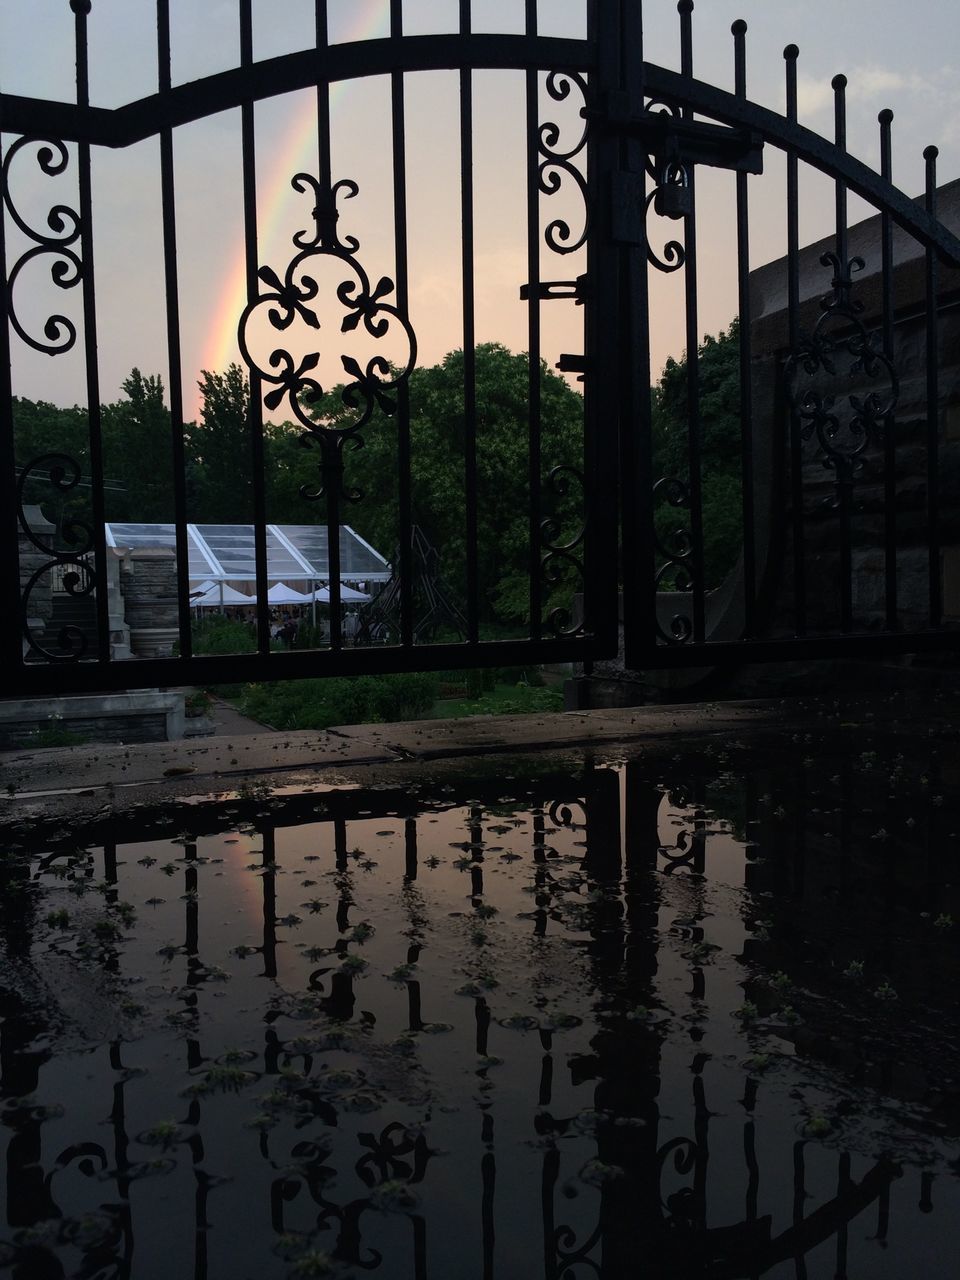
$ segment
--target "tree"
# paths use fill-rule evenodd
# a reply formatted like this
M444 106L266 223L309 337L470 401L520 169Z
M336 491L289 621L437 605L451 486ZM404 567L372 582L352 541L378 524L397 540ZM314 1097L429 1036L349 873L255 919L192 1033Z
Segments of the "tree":
M717 587L735 565L740 552L742 533L740 385L739 364L739 320L735 318L726 332L706 337L698 350L701 478L705 586ZM686 357L680 360L668 359L658 384L652 389L654 478L671 477L688 487L690 478L689 461L688 365ZM689 527L689 515L664 502L655 510L655 524L660 542L669 546L678 527Z
M224 373L214 373L204 370L198 383L202 396L201 423L191 424L187 437L188 456L195 469L195 497L191 504L191 519L204 523L250 523L253 518L253 487L248 383L245 372L234 362Z
M529 365L527 356L493 343L476 347L477 567L482 621L503 624L526 618L529 609L530 513L528 406ZM463 352L457 349L435 366L415 369L409 379L411 466L411 517L440 555L442 573L462 607L466 597L466 426ZM362 432L362 445L345 447L344 486L363 495L342 506L342 519L390 559L400 539L397 419L378 411ZM562 378L540 365L542 516L555 516L569 537L582 523L582 493L572 484L564 495L548 483L553 467L582 468L583 426L581 398ZM299 495L299 486L318 487L319 447L300 448L300 429L288 424L269 433L273 509L285 519L301 522L324 518L323 502L308 502ZM349 419L353 412L342 402L343 386L332 389L312 410L319 421L332 425ZM556 589L554 597L570 595L569 583Z
M80 483L67 490L59 490L48 477L57 464L49 461L32 466L35 461L48 455L62 455L74 461L83 480L89 481L90 459L89 418L86 410L78 406L64 409L44 401L35 402L21 397L13 397L12 408L16 464L21 472L26 471L23 481L24 503L38 505L48 519L59 526L73 518L89 525L91 518L91 491L88 483ZM64 467L66 480L73 480L73 469Z
M127 399L103 407L104 471L111 481L105 496L108 521L171 522L175 513L171 414L165 403L162 379L156 375L145 377L136 366L121 385Z

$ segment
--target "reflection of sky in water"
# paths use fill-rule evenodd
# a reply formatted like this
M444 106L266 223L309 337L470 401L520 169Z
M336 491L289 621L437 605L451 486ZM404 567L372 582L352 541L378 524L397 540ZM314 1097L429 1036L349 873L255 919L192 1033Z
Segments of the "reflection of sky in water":
M654 1274L796 1274L798 1253L812 1276L834 1274L839 1249L862 1274L898 1277L912 1257L940 1276L938 1247L958 1207L953 1145L937 1138L911 989L924 945L907 890L843 877L823 827L841 829L851 849L874 798L850 795L850 814L803 800L814 780L698 777L668 782L636 762L525 784L458 779L421 804L400 790L245 796L175 810L165 832L140 841L133 826L84 844L67 838L31 862L33 881L8 868L3 922L3 1080L8 1216L0 1262L24 1266L41 1246L75 1270L92 1251L132 1256L128 1276L308 1274L312 1250L339 1254L332 1274L558 1276L565 1256L579 1251L618 1278L643 1239ZM866 1004L903 1063L851 1062ZM832 925L855 886L862 918ZM882 980L901 989L903 1004L875 996ZM892 851L864 837L860 848L890 861ZM887 800L888 833L902 829ZM864 973L845 977L855 953ZM931 1195L935 1213L915 1211Z

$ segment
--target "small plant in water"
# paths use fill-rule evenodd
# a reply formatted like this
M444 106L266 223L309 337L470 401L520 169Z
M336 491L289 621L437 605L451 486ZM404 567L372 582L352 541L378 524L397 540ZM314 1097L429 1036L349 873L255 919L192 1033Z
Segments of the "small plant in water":
M353 955L346 955L340 965L341 971L350 975L359 974L365 971L368 966L368 962L359 956Z
M947 913L942 913L934 919L933 923L935 928L946 931L952 928L954 923L952 916Z
M758 1006L753 1002L747 999L739 1008L735 1010L735 1016L739 1017L745 1023L751 1022L757 1019L759 1015L759 1011Z
M236 1092L256 1078L254 1074L234 1065L217 1065L207 1070L203 1078L183 1091L184 1096L194 1096L220 1092Z
M772 1060L771 1055L767 1053L760 1052L753 1055L747 1059L745 1064L749 1070L761 1073L765 1072L771 1064Z
M499 1020L501 1026L507 1029L518 1030L532 1030L539 1026L538 1019L530 1015L515 1011L509 1014L505 1017Z
M62 908L57 910L49 912L46 917L46 924L52 928L67 929L70 924L70 917L69 912Z
M687 953L687 958L692 964L701 966L710 962L713 952L719 948L714 944L703 942L698 942Z
M166 1151L182 1140L183 1132L175 1120L170 1119L160 1122L141 1134L139 1140L145 1144L160 1147Z
M100 919L93 924L91 931L96 941L103 945L109 945L122 940L122 931L119 925L109 919Z
M808 1118L804 1126L804 1130L807 1135L813 1137L821 1137L831 1132L833 1126L828 1118L821 1113L815 1111Z
M322 1280L322 1278L331 1277L336 1274L335 1264L328 1254L320 1250L312 1249L298 1256L293 1262L289 1274L291 1280Z
M893 986L884 980L874 991L875 998L885 1001L895 1001L899 998L897 992Z
M843 976L851 980L859 980L863 978L865 966L863 960L852 960L843 971Z
M606 1163L598 1159L594 1159L587 1162L581 1169L579 1173L580 1180L589 1185L598 1187L624 1176L624 1170L619 1166Z
M417 1197L407 1184L397 1180L387 1180L371 1190L370 1203L373 1208L385 1212L401 1212L414 1208L417 1204Z

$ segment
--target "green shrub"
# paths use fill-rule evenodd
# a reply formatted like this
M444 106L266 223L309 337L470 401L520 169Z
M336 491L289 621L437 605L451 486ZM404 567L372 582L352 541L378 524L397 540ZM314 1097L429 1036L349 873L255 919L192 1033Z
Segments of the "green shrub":
M215 613L193 624L192 630L193 650L196 655L215 654L219 655L254 652L256 648L256 634L254 626L250 623L235 619L228 618L223 615Z
M379 676L335 677L247 685L241 698L240 708L243 713L279 729L322 729L338 724L352 724L414 719L426 714L432 707L437 695L438 682L433 674L412 673Z
M535 714L541 712L558 712L563 710L563 695L560 690L548 688L535 688L518 686L514 697L496 697L485 695L476 700L475 708L469 714L488 715Z

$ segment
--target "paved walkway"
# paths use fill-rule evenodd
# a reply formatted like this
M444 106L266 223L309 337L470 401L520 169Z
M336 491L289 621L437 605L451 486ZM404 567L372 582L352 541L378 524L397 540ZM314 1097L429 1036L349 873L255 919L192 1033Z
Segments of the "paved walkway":
M387 724L343 726L326 730L268 731L222 703L216 709L219 732L212 737L135 745L96 744L5 753L0 774L0 821L30 822L32 816L80 818L84 815L245 789L251 785L291 789L385 782L392 773L408 775L431 762L535 753L542 757L585 748L611 753L683 749L716 753L734 743L747 742L764 750L776 750L786 734L795 742L811 731L832 733L862 752L864 731L891 734L900 742L911 733L955 735L960 706L956 698L913 706L901 698L777 699L518 716L480 717Z
M261 734L271 731L271 727L240 713L234 706L220 698L214 698L208 712L208 718L213 722L215 735L243 736L241 735Z

